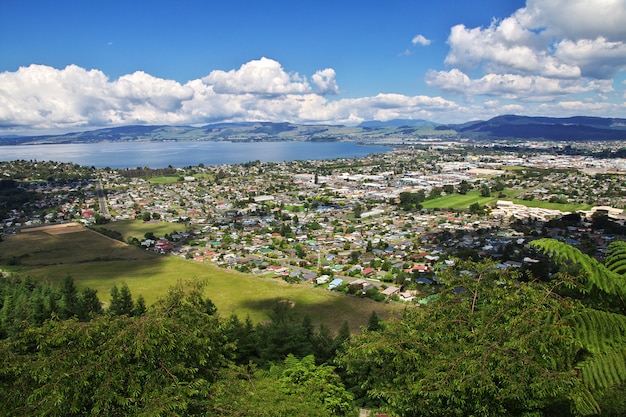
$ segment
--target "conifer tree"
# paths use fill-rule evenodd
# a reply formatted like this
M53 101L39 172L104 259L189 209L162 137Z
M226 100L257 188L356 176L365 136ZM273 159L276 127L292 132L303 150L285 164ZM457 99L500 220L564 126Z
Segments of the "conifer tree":
M132 316L134 311L134 303L132 299L132 295L127 285L125 282L119 290L115 284L111 290L111 298L109 308L108 310L110 314L117 316L123 315Z

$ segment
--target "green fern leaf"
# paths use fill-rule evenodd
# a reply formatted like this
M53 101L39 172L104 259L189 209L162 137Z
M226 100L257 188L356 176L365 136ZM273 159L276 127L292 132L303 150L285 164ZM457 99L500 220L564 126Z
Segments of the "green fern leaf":
M622 295L626 294L626 281L622 279L620 275L610 270L601 263L578 250L578 249L557 240L544 238L531 242L530 245L548 255L558 264L578 264L582 269L589 284L610 295Z

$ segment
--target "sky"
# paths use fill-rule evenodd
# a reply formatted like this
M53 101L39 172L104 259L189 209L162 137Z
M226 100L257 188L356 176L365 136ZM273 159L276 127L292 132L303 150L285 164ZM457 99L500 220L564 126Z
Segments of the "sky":
M459 123L506 114L564 117L578 115L626 118L626 0L384 0L319 0L314 2L239 0L132 0L0 0L0 134L48 134L124 125L202 125L219 122L260 121L354 125L368 120L424 119L440 123Z

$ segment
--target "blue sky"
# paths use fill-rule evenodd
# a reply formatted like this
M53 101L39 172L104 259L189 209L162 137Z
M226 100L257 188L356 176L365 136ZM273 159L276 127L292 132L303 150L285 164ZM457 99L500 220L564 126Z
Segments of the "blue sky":
M489 118L504 113L557 116L584 115L626 117L625 93L626 47L626 0L575 0L395 1L241 1L225 2L186 0L172 1L24 1L0 1L0 133L24 133L78 130L128 124L204 124L221 121L263 120L308 123L356 124L364 120L411 118L447 123Z

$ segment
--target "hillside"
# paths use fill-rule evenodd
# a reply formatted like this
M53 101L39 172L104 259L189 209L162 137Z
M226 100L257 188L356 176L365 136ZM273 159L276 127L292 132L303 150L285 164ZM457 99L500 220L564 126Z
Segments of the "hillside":
M580 116L565 118L535 117L508 115L503 115L484 121L475 121L457 125L440 126L436 129L448 128L457 131L460 136L477 140L500 139L527 139L560 141L599 140L626 140L626 119L603 118Z
M212 124L199 127L185 126L142 126L136 125L107 128L83 132L76 132L59 135L31 136L14 136L0 137L0 145L81 143L135 141L169 141L174 140L197 141L346 141L375 140L398 134L400 128L383 125L376 127L351 127L336 125L303 125L288 123L258 122L248 122L246 123L224 123ZM431 126L422 125L410 128L412 133L422 130L429 132L433 130Z
M249 142L268 141L353 141L374 142L400 138L405 139L438 138L447 139L467 138L476 140L523 139L558 141L603 140L626 140L626 119L603 118L580 116L565 118L535 117L508 115L502 115L485 121L481 120L451 125L440 125L430 121L418 119L397 119L386 121L368 121L355 126L331 125L308 125L288 123L262 122L218 123L198 127L190 126L149 126L135 125L106 128L82 132L76 132L59 135L27 136L8 136L0 137L0 145L81 143L143 141L245 141Z

